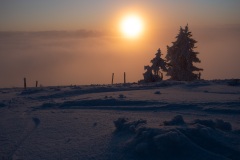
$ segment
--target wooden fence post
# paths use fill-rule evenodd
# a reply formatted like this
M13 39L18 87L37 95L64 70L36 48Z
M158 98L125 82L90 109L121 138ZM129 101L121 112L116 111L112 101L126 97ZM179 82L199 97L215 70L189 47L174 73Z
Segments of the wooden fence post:
M126 73L124 71L124 85L126 82Z
M38 86L38 81L36 81L36 89Z
M27 87L26 78L24 78L24 89L28 88Z
M113 86L114 78L114 73L112 73L112 84Z

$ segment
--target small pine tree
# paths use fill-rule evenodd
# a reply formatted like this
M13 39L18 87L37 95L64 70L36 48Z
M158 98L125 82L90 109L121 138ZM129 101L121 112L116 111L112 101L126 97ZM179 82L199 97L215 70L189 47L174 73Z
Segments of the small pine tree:
M186 81L190 81L195 80L199 78L198 74L194 73L194 71L200 71L204 70L193 65L193 63L199 63L201 62L199 58L196 57L199 53L194 51L197 41L192 38L192 34L189 30L188 25L183 30L180 26L180 30L179 33L176 37L176 41L172 42L172 46L171 47L167 46L167 52L166 59L169 64L169 68L168 69L167 74L169 77L170 75L172 80Z
M164 61L161 57L162 54L161 53L160 47L157 51L156 55L155 53L155 59L154 57L151 61L152 65L151 67L153 71L155 76L159 76L160 70L161 68L163 71L167 71L165 59Z
M167 71L166 65L168 64L161 58L161 52L160 48L159 48L156 53L154 58L151 61L152 65L150 66L146 66L143 68L147 71L143 74L144 78L144 81L147 82L154 82L161 81L163 77L163 75L160 71L161 68L163 71Z

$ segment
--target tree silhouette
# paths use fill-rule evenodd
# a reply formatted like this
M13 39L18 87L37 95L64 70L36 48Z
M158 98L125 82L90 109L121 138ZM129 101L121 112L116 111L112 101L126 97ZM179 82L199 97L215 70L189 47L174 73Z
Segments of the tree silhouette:
M153 82L154 77L153 79L152 68L148 65L146 66L144 66L144 70L146 70L145 74L144 72L143 74L144 78L144 82Z
M167 65L165 61L165 59L164 61L161 57L162 54L161 53L160 47L157 51L156 55L155 53L155 59L154 57L151 61L152 65L151 67L153 71L155 76L157 76L159 75L160 72L161 74L160 69L164 70L162 71L167 71L166 65Z
M159 48L156 53L154 58L150 61L153 64L150 66L146 66L143 68L147 71L143 74L144 78L144 81L147 82L152 82L161 81L163 77L163 74L159 71L162 69L163 71L167 71L166 65L168 64L161 58L161 52L160 48Z
M199 73L194 73L194 71L200 71L204 70L193 65L194 61L195 63L199 63L201 62L199 58L198 59L196 55L200 53L194 51L197 41L192 38L192 34L189 30L188 25L183 30L181 26L179 33L176 37L176 41L172 42L172 46L167 46L167 52L166 59L169 64L169 68L168 69L167 74L169 77L170 75L172 80L186 81L190 81L195 80L199 78Z

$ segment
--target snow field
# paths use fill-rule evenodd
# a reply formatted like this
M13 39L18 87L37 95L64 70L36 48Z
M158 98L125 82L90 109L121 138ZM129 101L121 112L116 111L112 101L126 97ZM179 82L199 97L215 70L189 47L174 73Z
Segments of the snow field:
M227 81L199 81L190 83L184 82L165 81L158 83L140 85L136 84L118 85L111 86L103 85L30 88L24 91L20 88L4 89L0 89L0 159L84 159L88 160L117 159L208 159L239 159L240 149L240 90L239 86L229 86ZM116 130L115 123L119 118L126 119L118 125L123 126L124 130ZM145 122L144 124L136 125L140 122Z

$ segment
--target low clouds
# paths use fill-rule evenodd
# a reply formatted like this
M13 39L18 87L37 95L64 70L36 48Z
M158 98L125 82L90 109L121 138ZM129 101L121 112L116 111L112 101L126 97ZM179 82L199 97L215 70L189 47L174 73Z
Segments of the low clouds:
M98 37L102 37L107 34L106 33L102 31L87 30L81 29L82 30L70 31L45 31L27 32L3 32L5 31L0 32L0 38L17 38L30 37L47 38L81 38Z
M123 78L122 76L123 72L127 72L127 81L137 81L142 78L143 66L149 63L159 46L165 56L166 50L166 45L170 45L174 40L179 30L166 30L164 34L160 32L156 34L161 36L156 36L140 41L130 41L121 39L106 32L86 30L80 30L76 31L52 31L30 32L0 32L0 87L5 87L22 86L22 78L26 77L33 87L36 79L40 84L47 85L58 85L104 83L111 83L111 73L115 72L115 82L122 82ZM225 78L239 78L239 70L240 51L239 46L240 38L240 25L227 25L225 26L196 28L189 26L194 38L198 41L197 45L201 62L200 67L204 69L202 76L206 79Z
M109 83L106 79L108 75L115 71L120 70L125 59L123 51L117 42L108 37L106 33L95 31L79 30L77 31L55 31L33 32L0 32L0 73L2 76L0 82L0 87L22 86L22 78L27 77L29 81L33 82L37 80L44 85L56 85L79 84L104 83ZM125 66L129 66L131 64L127 64L125 60ZM140 70L143 69L139 67Z

